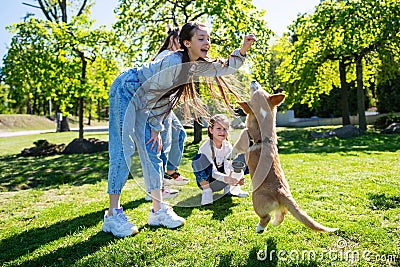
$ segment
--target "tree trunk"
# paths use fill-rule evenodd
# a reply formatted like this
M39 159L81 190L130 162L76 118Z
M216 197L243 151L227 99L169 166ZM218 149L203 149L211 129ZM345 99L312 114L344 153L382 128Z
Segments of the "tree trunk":
M358 113L359 125L359 129L364 132L366 131L367 127L365 112L365 95L363 86L362 59L363 58L359 58L356 62L356 66L357 84L357 101Z
M26 101L26 103L27 111L26 109L27 114L33 114L32 111L32 105L30 100L29 97L28 97Z
M198 120L196 119L194 122L194 139L193 143L196 144L200 143L202 140L202 125L197 121L202 118L198 118Z
M202 140L202 126L199 122L201 121L201 117L197 117L199 118L195 118L194 123L194 139L193 143L196 144L200 143ZM198 83L194 83L194 85L198 94L200 95L200 90L199 85Z
M64 117L63 118L61 122L60 132L66 132L70 131L69 123L68 121L68 117L66 116Z
M348 84L346 81L346 66L344 62L345 61L340 61L339 64L340 77L341 87L341 97L342 117L342 122L343 126L351 124L350 123L350 119L348 101Z
M79 101L79 139L83 139L84 133L83 123L84 103L84 98L80 96ZM82 62L81 77L81 83L82 91L84 87L86 82L86 72L87 62L83 52L79 51L78 52L78 53L80 56Z
M98 122L102 121L101 120L101 106L100 99L98 99L97 104L97 108L98 118Z
M83 117L84 109L84 99L85 98L81 97L79 99L79 112L78 110L79 116L79 139L83 139L84 133Z
M38 97L37 98L37 93L35 90L35 94L34 92L32 102L33 103L32 108L32 114L37 115L39 115L37 107Z
M90 126L91 125L92 115L92 102L93 102L91 98L90 97L89 104L89 108L88 123L86 123Z
M65 132L70 131L69 123L68 121L68 117L66 116L64 117L62 113L57 104L55 104L56 115L56 119L57 125L56 132Z

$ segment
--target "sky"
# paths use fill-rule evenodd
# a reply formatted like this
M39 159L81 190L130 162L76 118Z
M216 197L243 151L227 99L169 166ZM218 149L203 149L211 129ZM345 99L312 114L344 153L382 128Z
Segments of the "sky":
M319 4L320 0L253 0L253 3L257 8L266 10L265 18L267 22L268 27L280 37L286 30L287 26L293 22L299 14L308 13L312 13L315 6ZM1 7L0 12L0 59L3 59L4 56L11 41L12 35L4 28L8 25L22 21L24 16L28 13L34 13L41 16L40 10L28 6L23 4L23 2L33 4L37 2L33 0L0 0ZM92 16L96 21L96 25L111 25L115 20L115 16L113 12L118 2L117 0L95 0L95 4L92 10ZM2 65L2 60L1 60L0 65Z

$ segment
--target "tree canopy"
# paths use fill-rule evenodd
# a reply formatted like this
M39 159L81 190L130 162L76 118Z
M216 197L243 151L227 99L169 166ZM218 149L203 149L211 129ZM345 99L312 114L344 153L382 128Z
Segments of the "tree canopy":
M372 0L349 0L345 1L324 1L319 4L313 14L303 14L289 27L292 33L290 41L283 40L281 46L284 50L283 62L278 69L281 81L285 86L285 90L289 92L288 102L292 104L299 101L311 105L319 100L318 96L324 93L328 93L335 87L341 87L342 93L342 101L346 101L346 92L349 81L357 80L361 90L376 79L376 70L383 66L374 64L379 62L370 59L381 49L387 50L394 43L398 43L400 22L399 17L400 3L395 0L376 1ZM349 123L348 110L346 115L346 102L342 104L344 125ZM390 51L396 53L395 49ZM356 66L359 68L356 73Z

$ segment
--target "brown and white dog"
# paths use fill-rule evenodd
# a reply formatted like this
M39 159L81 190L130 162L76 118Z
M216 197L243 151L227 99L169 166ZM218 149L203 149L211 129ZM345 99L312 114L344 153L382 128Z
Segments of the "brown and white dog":
M290 211L294 217L311 229L316 231L333 232L338 228L329 228L322 225L314 220L303 211L299 207L292 196L279 160L277 145L276 126L275 127L276 115L276 108L285 98L285 94L275 94L271 95L261 88L259 82L252 82L250 86L251 99L247 102L239 102L239 104L247 115L246 122L246 128L242 131L238 140L234 146L234 153L241 153L246 152L245 156L252 181L253 189L252 199L255 212L260 218L256 231L262 233L271 219L270 213L274 211L274 219L271 224L275 226L279 225L284 220L284 216Z

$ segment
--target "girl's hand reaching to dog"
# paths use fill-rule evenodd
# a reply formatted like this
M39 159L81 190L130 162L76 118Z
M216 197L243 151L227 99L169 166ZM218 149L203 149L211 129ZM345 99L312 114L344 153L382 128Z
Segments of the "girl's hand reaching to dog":
M256 38L254 33L247 35L244 38L243 44L240 50L241 55L245 56L247 52L250 48L252 44L252 43L256 41Z
M231 173L229 175L225 176L224 181L228 184L234 186L238 185L242 185L244 184L244 180L243 176L242 178L238 180L239 179L234 178L231 176L233 172L232 170Z

